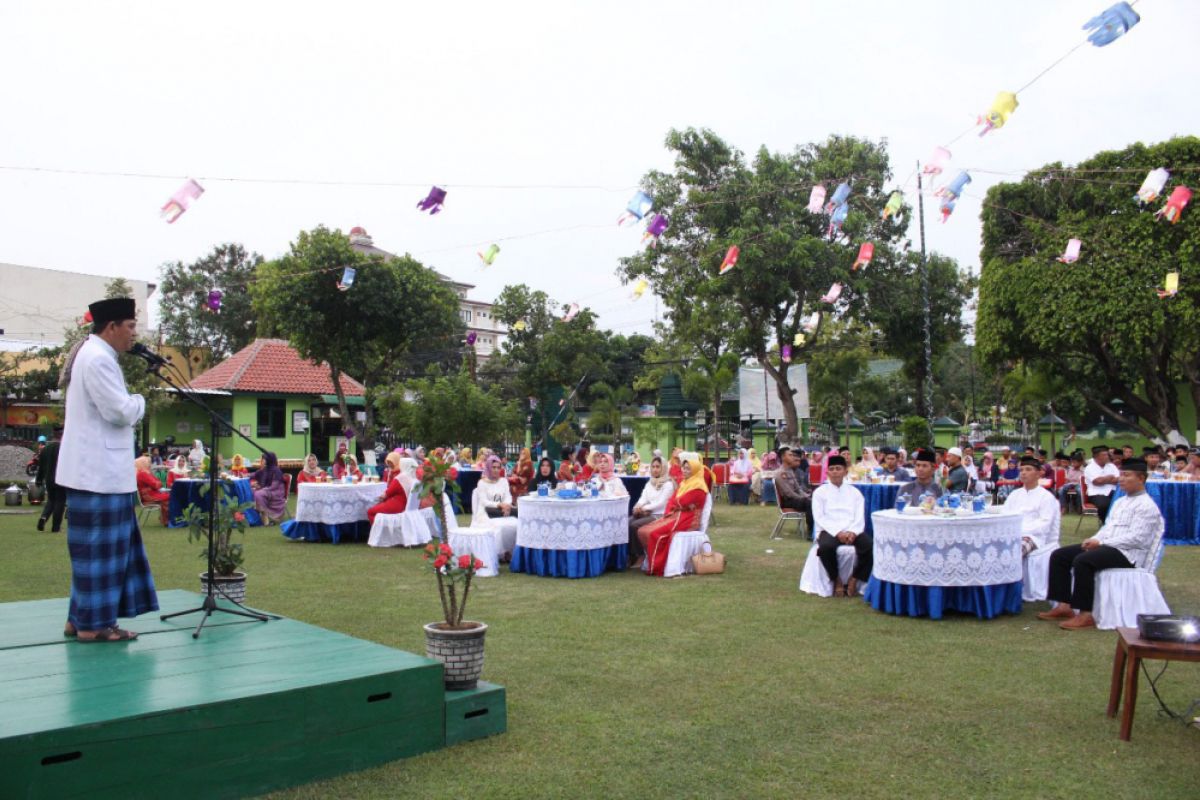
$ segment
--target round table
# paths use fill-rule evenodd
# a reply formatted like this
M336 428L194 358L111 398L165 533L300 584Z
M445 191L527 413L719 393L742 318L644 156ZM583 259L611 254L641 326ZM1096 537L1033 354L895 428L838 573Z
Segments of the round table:
M343 540L364 541L369 538L370 527L367 517L368 509L381 501L387 487L382 483L362 483L352 484L311 482L298 484L295 519L282 523L281 532L288 538L315 542L328 541L337 544Z
M1148 480L1145 488L1162 513L1165 521L1164 543L1175 545L1200 545L1200 481ZM1113 495L1113 502L1124 494L1118 486Z
M1001 613L1019 613L1021 609L1022 570L1021 535L1022 515L1013 513L984 513L961 517L901 514L892 509L874 512L874 567L864 597L875 609L893 614L942 618L944 610L955 610L989 620Z
M608 570L624 570L628 560L628 529L629 507L627 498L592 498L564 499L527 495L520 500L517 538L510 565L511 571L547 576L578 578L598 576Z
M875 511L893 509L901 484L892 483L854 482L851 484L856 487L864 497L865 505L864 511L865 517L865 532L874 535L872 516Z
M168 526L174 528L186 527L186 523L181 518L188 505L194 503L202 509L208 509L207 497L201 497L200 488L208 483L208 479L196 479L178 478L171 484L168 511ZM242 503L246 502L254 503L254 496L250 481L246 478L220 481L227 495ZM259 526L263 523L256 509L250 508L244 511L247 526Z

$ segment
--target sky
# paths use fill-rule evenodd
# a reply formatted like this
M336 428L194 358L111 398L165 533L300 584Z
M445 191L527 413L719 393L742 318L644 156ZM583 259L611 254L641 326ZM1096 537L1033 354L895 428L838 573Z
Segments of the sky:
M836 133L887 140L895 182L905 182L917 161L969 128L999 90L1017 90L1086 38L1081 24L1111 4L1106 0L1006 0L1002 2L555 2L337 3L289 2L113 3L4 0L0 16L0 262L156 281L163 263L196 260L222 242L238 242L269 259L283 254L302 229L364 227L384 250L409 253L448 276L476 286L470 297L490 302L506 284L521 283L597 311L600 326L621 333L648 332L659 308L649 292L635 303L617 275L618 260L642 247L640 227L617 227L616 220L644 173L673 165L663 143L670 128L707 127L750 156L762 145L781 153ZM1078 163L1099 151L1200 132L1200 62L1190 56L1200 31L1200 3L1183 0L1142 0L1140 24L1104 49L1085 44L1019 94L1020 106L1005 127L980 138L972 132L954 142L950 172L975 167L972 184L947 223L926 203L927 246L978 272L980 202L989 186L1050 162ZM163 223L158 211L185 176L196 177L207 191L176 223ZM444 212L430 217L414 208L434 183L449 190ZM476 253L494 242L502 249L492 266L483 268Z

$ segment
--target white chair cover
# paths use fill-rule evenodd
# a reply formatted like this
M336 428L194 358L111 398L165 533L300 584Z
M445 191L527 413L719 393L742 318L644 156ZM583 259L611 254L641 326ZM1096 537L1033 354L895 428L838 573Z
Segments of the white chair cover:
M1049 558L1056 548L1056 544L1050 547L1036 549L1023 559L1023 575L1022 598L1024 602L1042 601L1047 599L1048 589Z
M691 558L704 550L704 544L712 545L707 534L707 530L711 517L714 496L710 492L706 499L701 519L701 527L695 531L677 532L672 538L664 571L664 578L694 573ZM649 559L645 560L642 569L645 573L649 570Z
M1146 564L1132 569L1107 569L1097 573L1093 613L1097 628L1107 630L1123 627L1137 627L1137 614L1166 614L1171 613L1158 585L1156 571L1163 555L1164 547L1161 531L1156 544L1151 550Z
M471 527L477 529L491 529L497 533L497 546L501 555L510 557L515 547L519 523L517 519L510 517L494 518L488 517L483 505L483 492L475 492L472 499L472 514Z
M499 574L499 552L496 532L489 528L470 527L464 528L459 526L448 496L443 493L443 505L449 530L448 535L448 544L457 555L470 554L484 563L483 567L476 572L476 577L493 577Z
M800 591L828 598L833 596L834 585L817 555L817 543L813 542L805 562L799 582ZM856 555L853 545L841 545L837 548L838 572L842 583L846 584L854 570ZM858 586L859 594L864 590L866 586Z

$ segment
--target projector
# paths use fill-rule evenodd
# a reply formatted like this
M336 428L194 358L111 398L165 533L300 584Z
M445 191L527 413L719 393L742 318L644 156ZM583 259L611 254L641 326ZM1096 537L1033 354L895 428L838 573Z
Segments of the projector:
M1143 639L1190 643L1200 641L1200 617L1179 615L1161 615L1139 614L1137 617L1139 634Z

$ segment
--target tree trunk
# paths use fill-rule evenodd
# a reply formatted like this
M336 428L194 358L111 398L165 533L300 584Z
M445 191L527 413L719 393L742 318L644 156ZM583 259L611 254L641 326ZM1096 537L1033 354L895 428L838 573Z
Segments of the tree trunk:
M716 451L716 456L715 460L720 460L720 435L719 431L720 417L720 398L721 392L714 389L713 398L713 423L712 427L714 440L714 447Z
M798 438L798 419L794 399L794 393L789 384L786 370L776 369L770 362L764 353L759 354L759 360L768 374L775 383L777 394L783 407L785 418L785 428L784 435L786 442L795 442Z
M923 358L917 360L914 365L915 381L915 401L916 415L929 420L932 416L932 410L927 406L925 393L926 377L925 363Z

